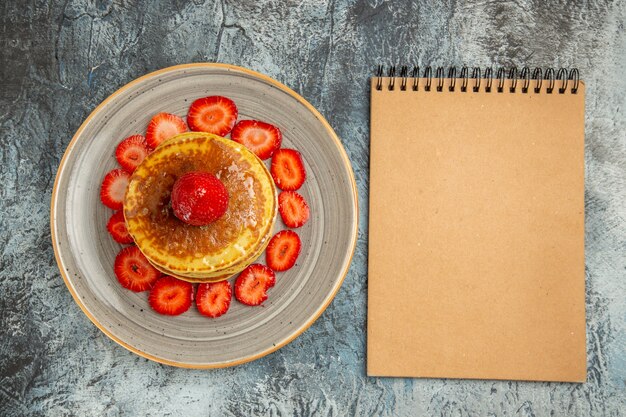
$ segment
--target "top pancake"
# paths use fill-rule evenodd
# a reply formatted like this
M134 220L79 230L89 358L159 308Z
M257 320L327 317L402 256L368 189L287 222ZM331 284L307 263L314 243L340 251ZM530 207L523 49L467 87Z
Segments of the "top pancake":
M195 132L176 136L160 146L144 160L131 177L124 201L124 213L129 231L141 251L156 265L173 273L199 278L213 276L225 271L235 271L238 265L258 253L259 246L267 243L267 236L273 226L277 211L276 191L270 175L262 161L240 144L211 134ZM229 193L229 205L225 214L213 223L201 227L189 225L176 218L171 207L170 196L173 185L177 178L188 172L202 171L214 174L222 181Z

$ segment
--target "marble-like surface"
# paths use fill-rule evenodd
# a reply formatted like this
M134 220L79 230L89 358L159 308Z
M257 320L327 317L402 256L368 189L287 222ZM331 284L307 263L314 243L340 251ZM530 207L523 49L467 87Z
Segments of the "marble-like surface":
M41 415L207 415L248 416L252 415L499 416L623 416L626 409L626 34L626 3L569 1L551 5L538 1L422 2L332 0L268 1L79 1L7 0L0 4L0 385L0 414L4 416ZM81 122L98 103L122 85L147 72L177 63L217 61L245 66L272 76L299 92L324 114L342 139L353 164L359 188L362 211L358 248L349 274L335 301L312 327L288 346L262 359L235 368L210 371L177 369L150 362L125 350L104 336L75 305L59 274L50 245L49 202L55 173L64 149ZM369 378L365 376L365 346L368 172L368 78L378 63L559 66L579 67L587 85L586 142L586 210L588 381L583 384Z

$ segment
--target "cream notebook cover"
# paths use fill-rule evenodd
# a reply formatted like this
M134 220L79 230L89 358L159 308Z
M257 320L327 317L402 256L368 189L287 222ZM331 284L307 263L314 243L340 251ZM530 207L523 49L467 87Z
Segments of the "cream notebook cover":
M519 80L516 74L479 80L469 77L443 78L443 70L425 78L407 77L404 69L402 77L374 77L371 81L371 126L367 370L370 376L466 378L585 382L586 376L584 221L584 84L578 81L577 72L534 71L535 80L526 69Z

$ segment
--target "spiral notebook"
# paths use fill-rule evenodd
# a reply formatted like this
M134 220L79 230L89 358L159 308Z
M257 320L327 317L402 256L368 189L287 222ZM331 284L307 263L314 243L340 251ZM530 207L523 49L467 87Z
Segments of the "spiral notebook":
M454 69L410 69L404 66L397 75L394 68L371 78L371 127L367 367L369 376L424 377L584 382L586 378L584 220L584 86L576 70L506 70Z

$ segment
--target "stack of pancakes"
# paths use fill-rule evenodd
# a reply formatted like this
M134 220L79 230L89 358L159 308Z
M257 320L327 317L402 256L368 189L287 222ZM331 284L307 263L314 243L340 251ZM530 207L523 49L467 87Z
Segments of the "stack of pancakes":
M203 132L188 132L169 139L152 152L132 174L124 202L124 214L128 229L138 247L152 265L163 273L191 282L216 282L227 278L243 270L261 254L267 245L272 233L277 211L277 195L271 175L261 160L243 146L231 140ZM186 173L196 171L208 172L217 176L229 192L229 204L226 213L216 221L206 226L195 226L184 223L175 216L171 207L170 196L175 180Z

